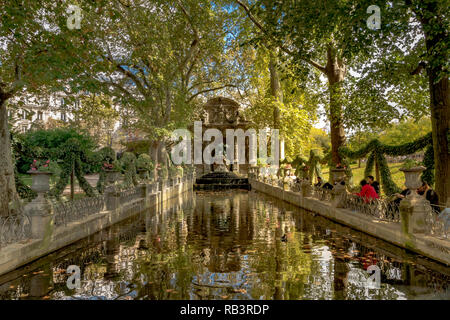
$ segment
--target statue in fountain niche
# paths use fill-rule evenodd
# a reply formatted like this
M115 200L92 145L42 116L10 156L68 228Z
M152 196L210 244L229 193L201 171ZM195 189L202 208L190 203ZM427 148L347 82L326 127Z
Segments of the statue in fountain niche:
M221 143L218 147L218 151L220 156L222 160L222 163L218 164L213 164L212 172L229 172L228 166L230 165L230 161L228 160L226 156L227 144L225 144Z

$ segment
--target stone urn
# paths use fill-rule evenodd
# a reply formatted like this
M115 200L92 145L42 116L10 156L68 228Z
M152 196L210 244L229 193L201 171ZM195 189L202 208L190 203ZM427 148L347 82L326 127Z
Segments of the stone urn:
M51 172L47 172L35 171L32 170L27 172L32 176L32 182L31 189L37 193L39 198L41 196L43 197L44 194L50 190L50 186L49 184L52 173Z
M404 172L405 178L405 185L408 189L412 190L411 191L410 195L414 196L417 194L416 191L422 184L420 177L422 173L422 172L426 170L426 167L422 166L416 166L418 167L406 168L401 168L400 171Z
M111 185L118 181L120 174L120 172L113 170L105 170L106 176L106 183L107 185Z
M344 180L345 180L346 176L346 169L342 168L338 168L334 169L331 169L332 179L332 183L338 183Z
M147 169L143 169L141 168L137 170L138 174L140 179L144 180L148 180L149 178L148 171Z
M420 177L422 172L427 169L422 166L420 166L409 168L402 168L399 170L405 173L405 186L412 191L400 203L399 210L400 208L400 217L403 233L408 236L408 237L414 233L425 233L428 227L426 222L427 216L431 209L430 204L425 198L418 195L416 191L422 184Z

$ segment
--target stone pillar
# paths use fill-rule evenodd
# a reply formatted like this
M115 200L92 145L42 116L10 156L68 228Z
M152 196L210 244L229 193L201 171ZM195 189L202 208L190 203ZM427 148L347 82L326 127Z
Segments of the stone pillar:
M312 192L313 190L311 185L308 180L302 180L300 185L301 191L303 197L310 197L312 196Z
M33 178L31 189L36 192L37 192L38 196L25 206L24 210L31 218L31 235L33 239L50 239L53 229L53 208L49 201L44 195L49 191L49 180L52 173L30 172Z
M113 185L112 187L108 187L105 191L106 206L106 210L111 211L116 210L120 205L120 199L119 201L120 194Z
M423 233L427 230L426 221L426 215L432 210L429 202L424 197L417 195L414 190L413 192L400 202L400 216L402 227L402 231L404 234L411 235L414 233Z
M333 188L332 193L332 198L331 202L333 207L338 208L344 208L345 206L345 202L347 194L346 186L339 183Z
M400 171L403 171L405 175L405 185L411 192L400 203L400 217L402 225L402 231L409 236L415 233L423 233L427 230L426 221L426 216L431 210L430 202L423 197L418 195L416 191L421 185L420 175L426 168L422 166L410 168L401 168Z

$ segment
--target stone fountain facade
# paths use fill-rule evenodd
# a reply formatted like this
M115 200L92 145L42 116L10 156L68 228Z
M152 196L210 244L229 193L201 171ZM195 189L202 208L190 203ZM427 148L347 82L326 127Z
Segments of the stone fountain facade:
M235 140L234 160L221 164L206 164L196 165L196 172L198 177L195 187L198 189L210 189L237 188L250 189L250 185L247 178L242 178L248 174L249 164L249 142L246 138L245 149L238 152L245 152L246 164L238 164L238 155L237 144ZM211 99L204 105L201 120L203 124L202 129L202 136L207 129L216 129L222 132L223 140L223 145L226 146L226 130L231 129L235 130L242 129L244 132L250 128L250 122L246 121L242 115L239 104L231 99L223 97L217 97ZM211 142L207 141L203 143L203 150Z

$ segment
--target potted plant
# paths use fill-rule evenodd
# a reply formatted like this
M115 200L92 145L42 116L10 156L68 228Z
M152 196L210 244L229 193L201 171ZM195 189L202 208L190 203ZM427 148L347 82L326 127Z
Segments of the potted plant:
M422 184L420 177L422 173L422 172L426 170L426 167L422 166L421 163L412 159L407 159L399 170L403 172L405 176L405 186L412 191L411 194L413 196L417 193L415 192Z
M147 154L140 154L137 160L136 164L139 175L142 180L148 180L149 178L149 172L150 172L154 169L154 165L152 160L150 156Z

